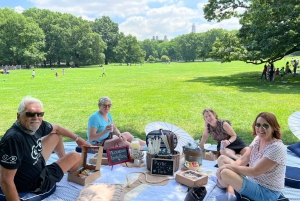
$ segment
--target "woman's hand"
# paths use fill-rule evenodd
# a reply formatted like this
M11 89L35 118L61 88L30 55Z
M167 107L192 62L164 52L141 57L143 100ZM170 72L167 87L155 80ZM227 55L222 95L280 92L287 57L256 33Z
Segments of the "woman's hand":
M109 125L107 125L105 129L106 132L113 132L113 125L111 124Z
M125 135L120 134L119 137L121 140L125 142L126 140L127 142L127 137L126 139Z

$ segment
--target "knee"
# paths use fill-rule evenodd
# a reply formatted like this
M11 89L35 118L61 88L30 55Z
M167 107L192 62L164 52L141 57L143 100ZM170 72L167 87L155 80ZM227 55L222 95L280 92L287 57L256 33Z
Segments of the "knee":
M76 163L80 161L81 159L81 155L79 153L75 152L70 152L66 155L68 155L68 157L73 158L71 159L75 161L73 162L77 162Z

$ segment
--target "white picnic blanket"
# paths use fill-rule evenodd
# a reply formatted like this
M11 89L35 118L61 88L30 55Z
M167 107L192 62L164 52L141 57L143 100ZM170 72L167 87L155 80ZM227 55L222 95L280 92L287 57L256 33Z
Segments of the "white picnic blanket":
M125 194L124 201L138 201L142 200L149 201L147 200L156 201L183 201L186 195L187 187L179 184L175 181L174 177L171 177L169 183L163 186L154 186L146 184L142 184ZM128 168L121 165L115 165L112 170L111 166L107 166L101 165L101 177L94 181L94 183L123 184L127 187L127 182L126 175L131 172L146 172L148 171L146 167L138 168ZM57 183L57 189L53 194L44 200L47 201L75 201L83 187L72 182L67 181L67 175L66 173L61 182ZM207 194L204 201L218 201L218 196L226 194L224 193L226 192L216 187L216 177L214 176L217 169L214 166L217 161L211 161L203 160L202 168L206 171L210 172L214 175L209 177L208 182L206 186ZM300 189L285 187L283 194L292 201L300 201ZM288 150L287 165L289 166L300 167L300 158ZM66 152L74 151L76 146L76 142L65 142ZM129 182L131 183L138 179L139 174L129 174ZM48 164L57 160L59 158L53 153L48 161ZM92 154L88 154L88 158L92 156ZM178 172L180 171L181 167L180 167Z
M186 195L187 187L182 185L175 181L175 173L174 177L170 177L170 181L166 185L162 186L157 186L145 184L142 184L125 194L124 199L126 201L138 201L142 200L161 201L183 201ZM119 164L112 166L114 167L102 165L100 170L102 176L93 182L96 183L123 184L127 187L127 182L126 175L131 172L148 172L147 167L137 168L128 168ZM67 173L64 177L57 185L57 190L50 196L43 200L48 201L72 201L76 200L83 186L67 181ZM213 167L216 163L216 161L211 161L203 160L202 169L214 175L217 168ZM215 178L213 175L212 177L209 177L208 184L206 185L207 193L207 198L216 185ZM74 151L77 143L71 142L65 142L66 152ZM139 174L133 173L128 176L129 178L129 183L133 183L134 181L138 179ZM55 162L58 158L56 154L52 154L50 158L47 163ZM92 155L93 154L88 154L88 160ZM181 168L179 167L179 173ZM180 163L183 165L183 162Z

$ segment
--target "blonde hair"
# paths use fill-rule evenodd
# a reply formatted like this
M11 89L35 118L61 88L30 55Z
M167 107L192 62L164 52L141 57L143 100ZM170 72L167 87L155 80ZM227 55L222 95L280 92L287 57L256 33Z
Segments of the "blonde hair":
M203 117L205 113L208 112L212 113L216 118L217 120L218 118L218 116L216 112L211 108L206 108L206 110L205 108L202 112Z

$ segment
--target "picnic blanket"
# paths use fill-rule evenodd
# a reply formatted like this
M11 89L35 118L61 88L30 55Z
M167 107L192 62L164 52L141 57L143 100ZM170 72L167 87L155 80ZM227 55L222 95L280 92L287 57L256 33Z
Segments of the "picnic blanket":
M186 195L187 187L175 181L175 174L181 171L181 167L179 169L174 175L174 177L169 177L169 182L165 185L154 185L143 183L135 185L139 178L142 172L149 172L145 166L140 168L129 168L120 164L112 166L114 167L102 165L100 170L102 176L92 183L123 184L125 188L128 184L128 183L133 185L130 189L125 189L124 201L138 201L142 200L161 201L183 201ZM56 191L50 196L43 200L48 201L73 201L77 199L83 186L67 181L67 174L65 174L62 180L57 185ZM211 175L206 186L207 194L204 201L216 201L219 195L225 194L226 192L216 187L216 180L215 173L217 169L214 166L216 161L203 160L202 169ZM300 189L296 189L285 187L283 192L285 196L291 200L300 200ZM300 159L296 155L289 151L288 152L288 159L287 165L298 167L300 167ZM76 146L77 146L75 142L65 142L66 152L74 151ZM49 164L59 159L56 154L52 154L47 163ZM184 158L180 163L180 167L183 166ZM88 154L88 159L94 155L92 154Z

